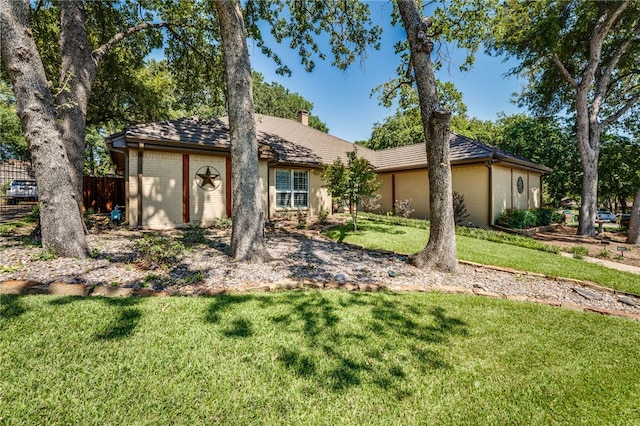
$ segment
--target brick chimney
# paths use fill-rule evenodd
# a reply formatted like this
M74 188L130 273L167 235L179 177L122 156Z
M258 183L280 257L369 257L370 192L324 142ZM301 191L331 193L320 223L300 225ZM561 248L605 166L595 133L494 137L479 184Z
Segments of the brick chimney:
M309 112L305 110L302 110L298 112L297 118L300 123L306 126L308 126L309 116Z

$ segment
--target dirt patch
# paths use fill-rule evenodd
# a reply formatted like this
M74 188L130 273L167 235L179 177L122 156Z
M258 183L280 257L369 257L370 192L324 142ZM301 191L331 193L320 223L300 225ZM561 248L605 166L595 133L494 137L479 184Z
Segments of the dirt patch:
M533 237L546 243L557 246L563 251L570 251L571 247L580 246L585 248L589 251L588 256L592 257L601 258L625 264L640 267L640 246L625 243L626 238L626 234L614 228L605 228L604 232L596 238L580 236L576 234L576 227L561 226L552 231L538 233ZM625 248L625 251L620 251L621 246Z

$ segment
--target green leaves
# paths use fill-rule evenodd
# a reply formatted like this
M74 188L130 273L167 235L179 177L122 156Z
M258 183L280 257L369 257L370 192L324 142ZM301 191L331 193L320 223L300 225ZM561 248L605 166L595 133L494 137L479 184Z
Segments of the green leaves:
M373 25L369 17L369 6L363 2L334 0L326 1L307 1L285 0L280 2L249 1L244 9L249 35L257 41L263 52L273 57L277 64L281 64L280 59L270 50L265 48L258 21L264 21L269 25L271 34L278 43L288 42L290 48L297 51L301 61L307 71L311 71L315 67L314 56L323 60L329 56L322 46L323 42L329 43L332 59L332 65L344 70L359 57L365 57L368 47L378 49L382 28ZM280 72L290 75L290 70L281 66Z
M368 160L357 156L357 148L353 151L347 153L347 165L345 166L340 158L337 158L332 165L325 167L322 174L322 179L326 182L324 186L332 197L335 203L347 203L353 218L354 229L357 229L357 209L359 204L363 197L370 197L379 189L383 182L378 181L377 175Z

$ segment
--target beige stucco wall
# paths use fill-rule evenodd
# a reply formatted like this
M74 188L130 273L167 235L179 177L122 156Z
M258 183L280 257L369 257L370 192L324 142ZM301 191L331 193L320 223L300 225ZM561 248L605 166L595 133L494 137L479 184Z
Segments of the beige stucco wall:
M477 226L488 226L504 210L510 208L528 209L541 206L541 174L532 171L495 164L490 169L483 164L471 165L459 165L452 168L453 190L463 194L469 217L465 220ZM143 228L162 229L182 226L182 153L145 151L141 192L143 199ZM189 161L190 221L201 221L205 227L226 214L225 186L227 179L225 158L220 156L190 155ZM380 174L379 179L384 183L379 190L381 207L380 212L393 211L392 186L395 179L395 196L397 200L412 199L413 217L429 219L429 197L428 174L427 169ZM259 174L263 208L273 219L285 212L275 208L275 168L269 168L267 161L259 161ZM316 217L322 208L331 212L331 199L318 172L312 169L297 169L309 171L309 202L308 215ZM129 151L129 160L127 169L129 202L127 213L130 226L136 226L138 221L138 159L136 150ZM204 190L197 185L196 173L202 166L212 166L221 175L221 185L214 190ZM517 189L517 177L522 177L525 190L520 194Z
M383 173L378 175L378 180L382 182L382 184L376 193L381 196L378 202L381 205L379 211L384 214L387 212L393 211L392 188L393 180L393 173Z
M462 165L452 167L452 189L464 197L464 201L469 216L464 219L465 223L471 222L476 226L485 227L489 225L489 196L490 198L489 169L483 164L473 164L471 165Z
M282 167L275 167L268 170L269 184L269 189L268 193L269 199L269 217L272 219L289 215L290 216L298 209L286 209L276 208L275 170L279 168L285 170L307 170L309 174L309 207L305 210L308 216L317 216L322 209L331 213L331 198L326 188L323 187L324 183L319 172L313 169ZM262 194L266 194L265 190Z
M502 211L509 208L527 209L541 206L541 174L516 167L507 167L495 164L490 169L484 164L472 164L452 166L452 182L453 190L463 195L466 207L469 214L465 221L481 227L489 226ZM429 199L428 176L427 170L419 170L379 174L383 184L377 193L381 195L380 203L382 212L393 210L392 189L395 174L395 195L396 200L411 199L415 211L412 216L418 218L429 218ZM525 191L518 195L517 186L517 177L523 177Z
M492 165L491 171L492 177L492 203L493 207L492 212L493 217L492 222L506 209L510 209L513 205L512 196L512 189L511 170L512 169L496 165Z
M382 212L392 211L394 206L393 193L393 184L395 175L395 196L396 200L412 199L412 205L415 210L411 217L430 219L429 204L429 194L428 171L424 170L386 173L380 175L383 184L377 193L381 195L380 202ZM487 201L489 197L489 179L488 169L483 165L469 165L467 166L453 166L452 171L452 182L453 190L461 193L464 197L469 215L465 220L471 222L478 226L488 226L489 209Z
M182 163L183 154L179 153L156 151L144 151L143 155L142 202L142 227L152 229L167 229L183 226ZM225 158L220 156L190 155L189 160L189 189L190 193L189 212L191 221L201 221L204 226L211 225L216 218L222 217L225 213L225 185L226 179ZM135 227L138 223L138 198L140 194L138 187L138 152L132 149L129 153L128 172L128 183L129 201L127 214L130 226ZM221 185L214 190L205 190L198 187L196 177L198 169L204 166L210 166L218 171L221 177Z
M493 221L506 209L514 208L517 209L525 209L538 208L542 206L542 177L541 173L513 167L508 167L500 165L492 165L493 181ZM517 184L519 176L523 181L523 192L519 194Z
M227 178L226 171L226 157L202 155L189 155L189 193L190 197L189 204L190 213L189 214L191 222L200 221L203 226L210 226L214 224L216 219L223 217L226 213L226 200L225 191ZM203 167L210 167L210 173L217 172L220 176L220 183L218 187L213 190L209 184L204 189L198 186L200 179L196 177L196 173ZM173 166L181 169L182 163Z
M528 184L529 200L529 208L542 208L542 176L540 173L528 172L529 186Z
M126 193L128 190L127 211L128 220L131 227L136 226L138 217L137 205L138 201L138 184L137 180L138 168L138 157L136 151L130 151L128 157L127 168L127 180L125 184L127 187L125 191Z
M428 175L427 170L423 171L402 171L390 173L381 173L377 179L383 183L376 193L381 196L379 200L380 206L379 211L384 214L388 212L393 212L395 207L395 201L398 200L402 201L410 198L414 211L411 217L428 218L429 214L429 198ZM393 189L395 183L395 200Z
M268 191L269 189L268 184L269 180L268 179L269 169L267 161L259 161L259 183L261 190L262 211L268 214L268 199L269 195ZM266 216L264 220L268 219Z
M161 229L174 227L182 224L182 155L177 153L145 151L143 155L143 173L141 193L143 198L142 217L143 226L154 229Z

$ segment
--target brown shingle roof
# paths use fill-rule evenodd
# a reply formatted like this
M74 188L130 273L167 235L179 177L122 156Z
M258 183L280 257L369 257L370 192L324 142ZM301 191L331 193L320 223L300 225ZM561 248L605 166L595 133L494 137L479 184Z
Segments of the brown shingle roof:
M220 147L230 147L228 122L221 119L202 119L195 117L187 117L178 119L145 124L140 124L126 127L122 133L111 136L112 139L119 135L124 135L125 137L162 142L182 142L200 145Z
M274 144L266 137L275 135L285 141L302 148L303 152L312 152L315 156L314 160L319 160L320 164L330 164L340 157L346 163L346 153L354 150L354 144L300 123L294 120L256 114L256 126L258 133L262 135L265 142L270 144L281 162L291 163L301 160L300 156L289 150L283 151L276 138ZM363 147L357 147L359 155L375 164L376 152Z
M533 162L527 159L490 146L483 143L454 133L450 133L449 144L450 142L450 161L452 164L495 159L516 162L544 172L552 171L546 167ZM411 145L398 147L385 150L377 151L377 160L375 163L377 171L387 171L426 168L427 164L426 148L425 143Z
M304 125L294 120L256 114L256 128L259 144L270 146L279 163L318 166L330 164L339 157L346 163L346 153L352 151L356 146L352 143ZM182 143L227 150L230 146L228 121L228 117L206 120L193 117L125 127L123 132L111 136L110 139L121 137L168 143ZM357 145L359 155L367 159L380 171L404 170L427 167L426 148L424 143L375 151ZM452 133L450 133L450 160L453 164L457 163L497 159L518 163L545 172L551 170L522 157L516 156L477 141Z

